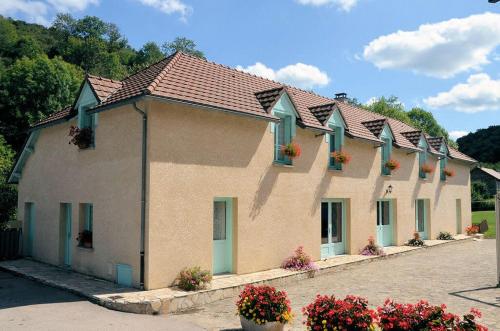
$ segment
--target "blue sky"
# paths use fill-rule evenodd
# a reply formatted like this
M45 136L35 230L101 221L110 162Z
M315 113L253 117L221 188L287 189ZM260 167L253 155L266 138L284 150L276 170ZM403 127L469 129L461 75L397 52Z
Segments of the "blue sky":
M209 60L234 67L305 88L326 96L332 96L337 92L345 92L363 102L382 96L396 95L408 108L419 106L432 111L440 123L455 137L470 131L500 123L500 4L489 4L487 0L286 0L259 1L229 0L209 1L204 0L1 0L0 14L49 25L57 11L67 11L78 17L94 15L117 25L133 47L139 48L147 41L163 42L172 40L177 36L184 36L194 40Z

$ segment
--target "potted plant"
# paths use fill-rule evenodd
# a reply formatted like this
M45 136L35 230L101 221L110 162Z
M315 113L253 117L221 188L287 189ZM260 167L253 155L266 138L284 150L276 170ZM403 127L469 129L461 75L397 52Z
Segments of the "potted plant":
M436 238L438 240L454 240L453 236L448 232L444 231L441 231Z
M465 228L465 230L468 236L474 236L479 233L479 226L477 225L470 225Z
M79 243L79 246L87 248L92 248L92 244L93 240L92 235L92 231L87 230L83 230L83 231L79 233L79 235L77 239Z
M396 160L394 159L390 159L385 163L385 167L389 169L390 171L394 171L400 168L400 163Z
M69 143L77 146L81 149L85 149L90 147L92 143L93 135L92 129L88 127L82 128L77 127L72 125L70 128L69 136L72 137Z
M340 330L365 331L375 329L376 316L375 311L368 308L368 303L366 299L350 295L346 296L343 300L337 299L333 296L323 295L325 296L318 295L315 300L302 310L306 318L304 323L309 330Z
M455 175L455 171L453 169L447 168L445 167L443 170L444 175L447 177L454 177Z
M298 157L301 155L301 150L300 145L294 142L291 142L285 145L281 145L281 147L280 149L281 153L291 159Z
M351 159L351 155L341 150L339 151L335 151L331 153L331 157L333 158L336 163L344 164L348 164L349 163Z
M251 285L247 285L240 294L236 303L237 309L237 313L240 317L240 320L243 330L252 331L280 331L284 329L284 325L292 321L292 315L289 300L285 291L278 291L273 287L265 285L257 286Z
M284 260L281 267L284 269L294 271L308 271L310 272L309 276L312 278L317 270L319 269L317 265L313 262L310 256L306 253L304 251L302 246L300 246L293 252L295 253Z
M431 164L425 163L421 166L421 171L426 174L430 174L430 173L434 172L434 168Z
M407 245L410 246L418 247L420 246L424 246L425 244L423 240L422 241L418 232L414 232L414 237L408 241Z
M181 289L187 291L195 291L206 288L212 279L211 273L207 270L203 270L198 266L190 268L186 268L182 270L176 280L176 285Z
M368 240L368 244L360 251L360 255L371 256L383 256L386 254L385 253L382 248L375 243L375 240L371 235Z

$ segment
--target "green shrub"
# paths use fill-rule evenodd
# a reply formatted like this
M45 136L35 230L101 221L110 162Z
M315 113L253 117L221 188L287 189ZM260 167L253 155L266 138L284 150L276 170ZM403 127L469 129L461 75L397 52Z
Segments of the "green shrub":
M488 199L490 200L474 201L472 203L472 211L486 211L495 210L495 200L493 199Z
M206 288L207 284L211 282L212 276L209 270L201 270L200 266L195 266L197 267L187 268L182 270L179 275L177 279L177 286L183 290L188 291L194 291Z
M454 240L453 236L450 233L445 231L442 231L438 234L437 239L438 240Z

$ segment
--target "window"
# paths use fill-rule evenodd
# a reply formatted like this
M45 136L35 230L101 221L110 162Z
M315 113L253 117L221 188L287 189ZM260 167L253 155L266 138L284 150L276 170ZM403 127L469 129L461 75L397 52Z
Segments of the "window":
M388 138L383 138L382 153L381 159L382 161L381 167L382 169L382 175L389 175L391 174L391 170L386 166L387 161L389 161L391 156L392 144L392 140Z
M329 167L332 169L338 170L342 170L342 164L335 161L336 160L332 157L332 153L336 151L340 151L341 149L342 134L342 129L339 127L334 127L334 133L329 135Z
M419 152L419 177L424 179L426 178L426 174L423 170L422 168L423 166L427 161L427 155L426 151L421 151L423 152Z
M292 134L292 116L286 115L281 117L279 122L275 124L275 162L285 164L291 165L292 163L291 159L284 155L281 151L282 146L289 144L291 142Z
M440 179L441 181L445 181L446 179L446 175L444 171L447 165L447 148L445 144L443 143L440 148L439 151L443 154L440 158Z
M80 129L87 128L91 129L92 135L92 139L91 146L94 147L95 145L95 130L97 122L97 118L98 114L87 114L87 110L94 106L94 104L87 104L89 105L79 106L78 126Z
M93 204L89 203L81 203L80 206L80 214L79 231L80 229L78 240L79 242L79 246L87 248L93 248Z

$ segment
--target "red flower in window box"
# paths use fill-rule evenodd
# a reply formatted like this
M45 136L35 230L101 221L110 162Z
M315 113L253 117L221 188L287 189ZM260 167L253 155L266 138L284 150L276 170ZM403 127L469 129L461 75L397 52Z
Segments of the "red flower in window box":
M421 166L421 171L424 173L429 174L433 172L434 172L435 169L431 164L425 163Z
M292 159L300 156L301 154L301 148L297 143L293 142L290 143L285 145L281 145L281 146L280 150L282 154Z
M394 159L390 159L385 163L385 167L386 167L392 171L394 171L400 168L400 163L398 161Z
M89 148L92 143L92 129L88 127L83 128L79 128L75 126L72 125L70 128L69 136L73 138L68 142L77 146L81 149L84 149Z
M351 159L351 155L341 150L342 151L335 151L331 153L331 157L335 160L336 163L344 164L348 164L349 163Z
M455 175L455 171L452 169L448 168L444 168L443 170L443 174L444 172L445 176L450 177L454 177Z

